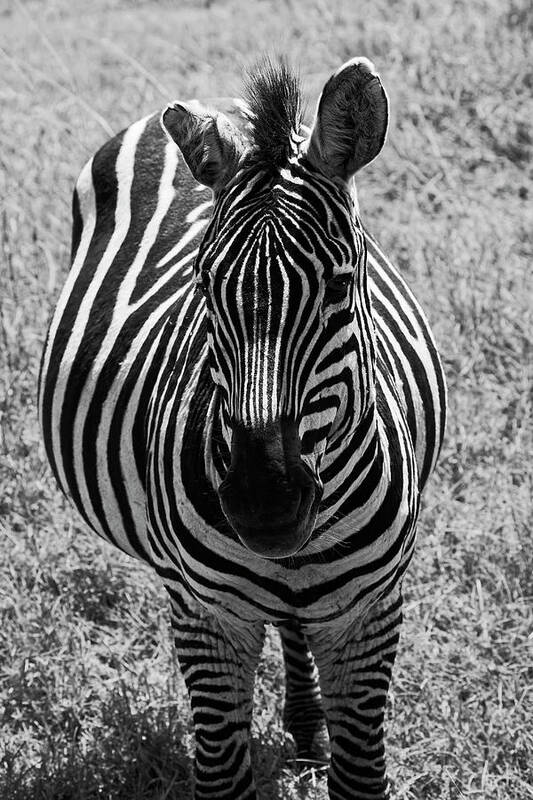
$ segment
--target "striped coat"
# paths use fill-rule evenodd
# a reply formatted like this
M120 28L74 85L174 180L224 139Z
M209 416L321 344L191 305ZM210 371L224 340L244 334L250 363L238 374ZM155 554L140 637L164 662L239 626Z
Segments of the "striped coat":
M330 798L387 797L382 738L383 709L401 620L401 579L412 555L420 493L435 464L445 427L445 386L439 358L424 315L408 287L353 212L355 239L342 253L357 247L362 266L352 287L354 313L363 319L353 355L361 375L335 405L335 422L331 422L331 402L348 339L323 356L323 386L314 394L317 371L310 368L302 395L316 400L286 399L295 389L294 377L320 337L294 333L315 300L283 319L275 333L257 340L274 342L263 372L293 348L296 354L280 383L260 379L264 347L242 361L238 379L216 350L227 324L246 329L247 293L237 281L224 301L228 318L234 303L233 322L225 323L215 304L221 299L201 291L204 276L223 274L226 288L239 261L224 238L223 208L231 208L236 220L252 207L250 185L261 199L276 172L276 208L289 208L297 193L302 205L324 202L341 238L350 188L339 190L340 179L328 173L334 155L320 163L317 126L335 112L324 99L349 89L359 97L386 104L378 78L366 60L354 60L340 69L327 85L311 136L305 142L295 116L280 166L272 144L286 136L287 125L273 123L272 104L291 106L282 95L291 78L281 67L256 78L250 98L252 125L238 121L240 104L219 116L194 104L171 106L161 126L158 114L138 121L103 146L83 169L74 192L72 265L49 330L42 362L39 400L44 442L56 479L91 528L109 542L152 565L170 593L179 659L190 694L197 738L196 798L255 798L247 742L252 684L266 621L279 625L287 670L286 724L302 757L327 758L324 709L330 738ZM222 488L234 466L237 430L261 430L290 415L298 418L296 460L313 486L313 509L303 545L293 552L254 550L225 506ZM257 253L256 276L266 261L265 284L275 280L273 239L286 237L283 258L291 258L290 227L274 221L246 236L246 253ZM343 275L324 273L333 304L331 320L341 317L337 303L348 303ZM219 139L232 144L211 153L207 172L196 139L202 133L202 154L214 146L206 133L206 119L217 119ZM259 150L267 111L268 153L254 162L239 160L239 146ZM272 446L256 436L246 470L256 470L252 459L269 461ZM317 229L323 261L333 257L332 235ZM249 484L247 474L240 477L241 495L257 497L265 483ZM275 446L287 447L289 434L276 432ZM380 149L385 130L378 130L369 148ZM256 277L255 318L262 326ZM273 327L272 300L263 324ZM361 154L353 172L374 156ZM306 232L306 218L302 211L298 230Z

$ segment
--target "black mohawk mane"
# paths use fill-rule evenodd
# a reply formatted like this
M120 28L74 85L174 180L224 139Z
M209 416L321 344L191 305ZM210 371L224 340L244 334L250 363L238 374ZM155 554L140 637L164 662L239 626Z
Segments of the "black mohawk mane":
M244 94L249 110L249 119L251 127L252 149L250 160L275 168L283 166L291 153L291 135L299 132L301 120L301 92L299 78L288 66L284 59L275 64L269 59L264 59L254 69L249 72L245 83Z

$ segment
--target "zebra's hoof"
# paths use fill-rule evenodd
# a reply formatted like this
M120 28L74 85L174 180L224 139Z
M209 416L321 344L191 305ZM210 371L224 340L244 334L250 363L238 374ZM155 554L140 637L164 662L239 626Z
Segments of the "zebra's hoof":
M323 721L314 726L312 730L309 730L309 726L299 726L293 723L286 726L286 730L294 742L296 755L287 759L288 764L292 765L296 768L302 768L313 767L316 769L325 769L329 766L330 756L330 751L329 738L326 725Z

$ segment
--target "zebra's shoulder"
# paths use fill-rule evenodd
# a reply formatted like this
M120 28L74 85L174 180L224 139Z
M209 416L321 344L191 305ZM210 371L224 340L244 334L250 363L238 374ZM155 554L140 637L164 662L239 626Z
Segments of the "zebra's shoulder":
M124 152L125 144L135 139L135 160L138 164L144 161L148 161L164 146L165 136L159 125L157 113L133 123L107 140L85 163L75 183L72 202L73 232L72 251L74 256L83 227L92 216L98 214L101 222L106 216L112 217L116 205L120 178L124 176L125 169L119 170L122 155L122 165L125 161ZM138 148L140 138L137 134L141 128L144 133L142 147ZM136 166L131 159L130 172Z

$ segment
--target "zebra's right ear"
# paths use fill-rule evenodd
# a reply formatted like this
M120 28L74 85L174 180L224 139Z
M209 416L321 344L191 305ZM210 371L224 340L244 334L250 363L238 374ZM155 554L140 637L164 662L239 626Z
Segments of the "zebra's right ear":
M163 129L179 148L195 180L216 192L222 188L236 172L245 149L245 139L239 131L224 114L209 110L196 101L186 103L176 102L168 106L162 114L160 121Z

